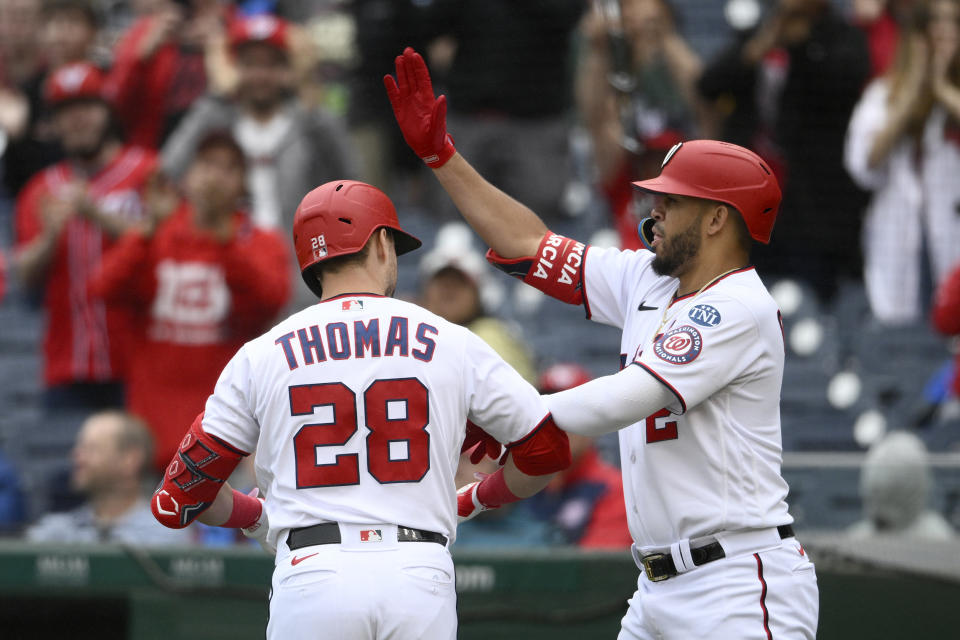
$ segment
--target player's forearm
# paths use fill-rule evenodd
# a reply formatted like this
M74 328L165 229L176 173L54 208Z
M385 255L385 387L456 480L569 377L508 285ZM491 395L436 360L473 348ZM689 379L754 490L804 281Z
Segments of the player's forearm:
M482 177L458 152L442 166L433 171L467 222L496 253L505 258L517 258L535 254L547 228L541 219L531 210L497 188Z
M640 366L630 366L615 374L598 378L579 386L544 397L557 425L567 432L593 437L613 432L642 420L660 410L675 400L675 396L662 384Z
M552 479L557 474L553 473L543 475L528 475L519 470L514 463L512 457L508 457L507 461L503 468L504 479L508 489L516 496L520 498L527 498L537 493L548 485Z
M233 489L227 481L224 481L220 489L211 505L197 517L197 521L210 526L219 526L225 523L229 518L233 510Z

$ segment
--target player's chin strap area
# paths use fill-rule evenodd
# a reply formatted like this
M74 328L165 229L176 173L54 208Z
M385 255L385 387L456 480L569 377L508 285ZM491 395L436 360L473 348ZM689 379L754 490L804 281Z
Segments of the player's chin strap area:
M642 219L638 225L638 235L644 247L649 250L654 251L652 244L654 239L653 228L655 221L651 216L646 218Z

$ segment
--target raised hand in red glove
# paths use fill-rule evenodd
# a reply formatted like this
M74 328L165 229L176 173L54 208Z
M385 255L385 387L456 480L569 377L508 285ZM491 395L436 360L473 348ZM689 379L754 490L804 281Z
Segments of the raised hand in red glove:
M475 424L468 420L466 424L466 435L461 450L461 454L470 451L470 462L477 465L483 458L485 454L496 461L502 453L502 444Z
M389 74L384 76L384 84L396 118L406 142L429 167L438 168L447 162L456 152L452 137L446 132L446 99L444 95L435 98L429 71L422 57L408 46L395 60L396 80Z

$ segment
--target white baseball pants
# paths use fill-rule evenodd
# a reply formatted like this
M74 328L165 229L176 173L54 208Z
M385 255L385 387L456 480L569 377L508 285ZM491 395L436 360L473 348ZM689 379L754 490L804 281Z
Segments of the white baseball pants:
M457 625L454 568L450 552L442 545L430 542L396 542L396 526L374 525L382 534L382 540L360 542L360 526L340 524L342 543L308 546L289 552L283 544L273 573L267 640L315 640L333 638L340 640L361 640L456 639Z
M629 608L622 621L618 640L689 640L697 638L716 640L813 640L816 636L819 607L819 596L814 566L795 537L781 540L779 546L760 551L720 559L660 582L651 582L641 571L637 590L629 602Z

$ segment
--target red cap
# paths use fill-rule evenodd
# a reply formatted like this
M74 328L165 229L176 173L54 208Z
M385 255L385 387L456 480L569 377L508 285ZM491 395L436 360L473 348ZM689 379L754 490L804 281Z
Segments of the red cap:
M560 363L550 367L543 371L538 380L537 387L541 393L554 393L572 388L590 381L593 377L590 372L579 364L571 363Z
M289 23L275 16L268 14L259 14L257 15L240 17L232 22L229 29L229 44L231 51L236 51L240 46L251 43L259 43L269 45L284 53L289 52Z
M44 96L47 102L52 105L57 105L67 101L81 99L103 99L103 91L104 77L102 72L95 66L87 62L77 62L59 67L48 77L44 90Z

